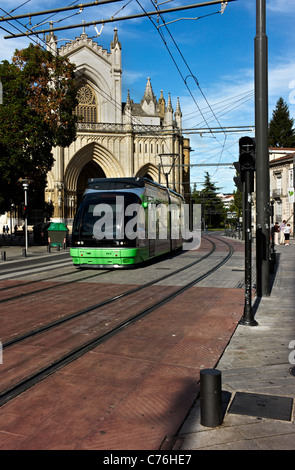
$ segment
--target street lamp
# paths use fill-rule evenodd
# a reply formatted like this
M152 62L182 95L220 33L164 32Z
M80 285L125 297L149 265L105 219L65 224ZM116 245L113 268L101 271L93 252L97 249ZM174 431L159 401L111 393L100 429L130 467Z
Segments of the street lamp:
M171 173L172 169L175 165L176 158L179 157L179 153L162 153L164 154L160 154L156 155L159 156L160 160L160 165L162 168L162 170L166 180L166 184L167 188L169 187L168 178L169 174ZM171 163L171 157L173 158Z
M29 184L33 181L27 178L21 178L17 181L20 182L23 186L24 190L25 206L25 212L24 216L25 222L25 255L27 254L28 250L28 216L27 207L28 199L27 194L29 186Z

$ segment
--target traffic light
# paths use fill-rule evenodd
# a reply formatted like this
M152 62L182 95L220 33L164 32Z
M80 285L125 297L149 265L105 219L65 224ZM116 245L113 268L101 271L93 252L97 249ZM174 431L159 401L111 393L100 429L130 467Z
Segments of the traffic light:
M26 205L22 205L22 219L25 220L27 219L28 215L28 207Z
M256 167L256 144L255 139L247 136L246 136L239 139L239 159L241 175L244 171L255 171Z

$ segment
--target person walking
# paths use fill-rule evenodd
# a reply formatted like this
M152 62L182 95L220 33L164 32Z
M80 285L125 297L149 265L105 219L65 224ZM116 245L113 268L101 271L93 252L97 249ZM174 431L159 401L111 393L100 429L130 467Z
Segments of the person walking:
M280 227L278 222L276 222L273 228L274 238L274 243L275 245L279 245L279 239Z
M284 230L286 225L286 220L283 220L283 222L281 222L280 227L280 244L282 244L282 246L285 242Z
M287 224L284 229L285 242L285 246L289 246L290 236L291 229L290 224Z

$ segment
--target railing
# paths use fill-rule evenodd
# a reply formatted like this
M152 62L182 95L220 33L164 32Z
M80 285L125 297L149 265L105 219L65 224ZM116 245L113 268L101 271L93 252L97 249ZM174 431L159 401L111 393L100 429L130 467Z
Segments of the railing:
M88 123L84 122L82 123L78 123L77 126L77 130L81 132L82 131L89 131L96 132L94 131L107 132L116 132L116 133L120 132L124 132L124 125L122 124L106 123Z
M108 123L92 123L82 122L77 123L77 128L78 132L100 132L121 133L125 133L128 129L128 125L124 124ZM179 129L166 129L161 126L157 125L148 125L132 124L132 131L139 133L166 133L164 134L170 133L170 134L175 132L179 133Z
M225 227L225 236L233 238L238 238L236 239L242 240L243 239L243 235L242 226L239 225L238 227Z

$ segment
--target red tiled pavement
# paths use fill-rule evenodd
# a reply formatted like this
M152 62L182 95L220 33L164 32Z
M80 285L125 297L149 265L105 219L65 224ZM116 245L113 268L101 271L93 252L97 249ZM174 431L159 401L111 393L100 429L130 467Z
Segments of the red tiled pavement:
M3 344L9 339L39 326L50 322L98 303L131 289L129 285L117 284L101 284L83 283L83 289L80 284L70 284L66 286L60 286L55 282L55 289L33 294L22 299L11 300L2 304L1 308L2 312L10 312L1 316L1 340ZM40 289L53 284L46 281L41 281L38 285Z
M244 291L240 289L193 287L188 291L125 330L118 335L0 408L0 449L101 449L116 450L159 449L166 435L175 435L192 405L198 391L199 369L214 367L231 337L242 314L244 303Z

